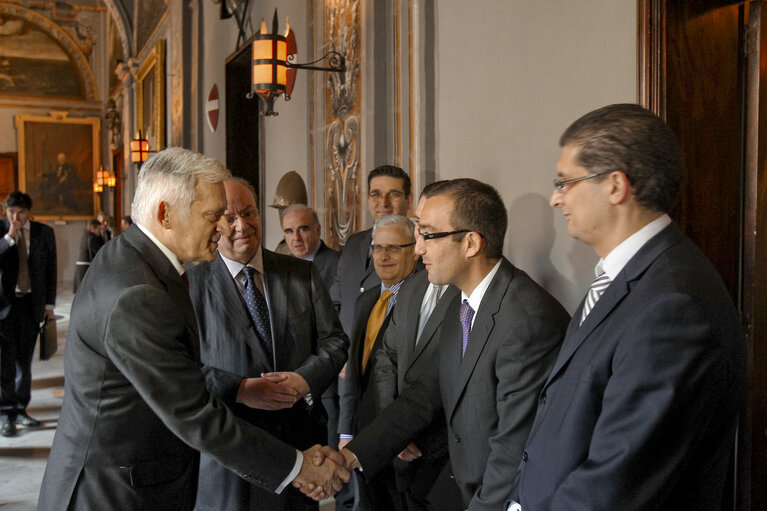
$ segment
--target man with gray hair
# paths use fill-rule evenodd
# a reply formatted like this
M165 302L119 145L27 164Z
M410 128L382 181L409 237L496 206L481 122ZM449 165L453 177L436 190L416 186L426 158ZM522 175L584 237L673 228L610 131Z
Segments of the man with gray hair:
M376 220L372 232L372 242L370 249L376 274L382 280L380 285L363 293L357 300L350 337L350 352L344 378L339 381L340 406L339 431L339 447L343 448L355 434L374 420L378 413L377 400L377 388L374 381L376 353L381 347L383 335L387 328L392 309L395 305L400 288L407 277L415 271L419 256L415 252L414 224L408 218L398 215L386 215ZM360 509L404 509L395 488L393 466L390 462L387 468L366 484L361 484Z
M79 289L73 304L65 360L66 382L64 402L42 486L38 510L194 509L199 451L209 455L250 482L279 493L291 482L314 490L312 497L319 499L335 492L349 473L334 463L312 468L311 455L321 451L317 445L302 453L239 418L206 390L206 377L201 368L197 322L184 279L184 262L214 260L218 239L230 230L223 216L226 204L223 182L232 175L217 161L186 149L172 148L157 153L144 164L131 208L136 224L99 252ZM329 449L323 451L338 460Z

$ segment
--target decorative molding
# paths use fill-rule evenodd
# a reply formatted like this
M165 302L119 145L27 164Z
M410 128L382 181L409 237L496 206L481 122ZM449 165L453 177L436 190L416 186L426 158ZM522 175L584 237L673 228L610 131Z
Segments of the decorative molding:
M0 2L0 15L8 15L20 18L38 27L52 37L62 48L74 64L81 78L86 101L99 101L95 76L86 56L82 51L80 45L61 27L50 19L34 11L18 5Z
M665 17L666 7L666 0L638 0L637 5L638 42L637 47L637 102L663 118L666 119L666 22Z
M343 246L350 235L357 231L361 214L360 197L360 109L360 0L342 0L325 6L325 36L332 49L345 56L348 65L344 74L327 73L326 124L327 129L325 161L326 175L326 203L330 220L326 243L332 246Z

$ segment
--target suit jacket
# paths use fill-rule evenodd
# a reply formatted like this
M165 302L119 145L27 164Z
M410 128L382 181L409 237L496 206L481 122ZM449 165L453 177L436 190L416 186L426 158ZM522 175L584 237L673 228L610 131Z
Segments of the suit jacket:
M582 304L571 322L563 348L541 394L538 412L525 451L513 497L527 510L684 510L719 509L726 470L731 457L738 413L743 402L745 382L745 350L736 311L718 274L698 248L672 224L645 244L609 286L579 328Z
M330 291L336 280L336 273L340 256L340 252L334 250L329 247L320 239L320 244L316 254L312 262L317 268L324 284L328 291Z
M295 371L306 380L314 397L312 407L302 399L289 409L272 411L252 409L235 402L237 390L242 379L274 370L272 361L265 352L233 278L220 255L213 262L200 264L189 270L190 294L197 315L201 344L201 359L207 370L209 387L215 396L228 403L236 415L269 432L301 451L327 441L326 417L320 396L337 375L346 360L348 340L341 327L329 296L316 269L309 262L262 249L265 283L269 301L269 311L278 371ZM250 484L208 456L202 455L198 496L198 509L248 509L240 503L254 502ZM267 508L265 500L280 500L275 496L256 491L258 507Z
M345 332L351 336L353 323L355 318L355 309L357 301L361 294L372 288L379 289L381 281L375 271L372 260L369 256L370 245L372 240L372 228L354 234L349 238L340 255L338 262L335 285L332 294L334 301L340 304L339 317Z
M271 490L276 489L292 470L296 460L296 449L238 418L208 392L201 367L197 323L185 284L168 258L135 224L100 250L79 288L73 304L65 353L65 398L44 477L38 510L193 509L195 500L199 451L207 453L250 482Z
M77 263L88 263L88 264L76 264L72 291L76 293L78 287L89 267L89 264L93 259L95 255L104 244L104 239L100 236L86 230L81 239Z
M383 335L387 328L393 311L396 305L392 308L384 319L373 346L365 373L362 372L362 360L367 324L371 312L380 296L380 286L368 290L360 296L355 308L355 318L350 338L349 354L345 378L339 378L339 397L340 411L338 429L339 434L355 434L374 419L378 413L372 387L376 352L381 349Z
M44 316L46 304L55 305L57 277L57 261L54 231L51 227L34 221L29 221L30 227L30 244L28 256L28 264L34 317L37 322L41 322ZM14 299L18 276L18 248L15 243L12 247L5 241L4 236L8 231L10 226L8 219L3 219L0 224L0 320L5 319L9 312Z
M439 334L441 340L437 351L438 363L430 364L430 370L421 374L369 427L355 437L348 447L357 455L365 474L374 474L388 463L433 420L442 409L447 422L450 458L456 481L470 511L499 510L511 491L514 475L534 416L538 394L556 358L569 318L562 306L526 274L503 258L476 314L465 356L461 357L462 337L459 317L460 295L451 301Z
M428 371L431 365L438 362L434 355L440 342L439 331L450 303L460 294L460 290L452 286L448 287L440 298L424 326L420 340L416 343L420 313L423 298L429 286L428 273L424 271L410 276L401 286L398 296L398 306L391 312L391 320L384 334L382 348L375 353L374 379L376 390L376 405L379 414L423 373ZM443 462L447 454L447 432L444 414L436 414L432 423L414 439L414 443L418 446L422 453L422 460L426 461Z

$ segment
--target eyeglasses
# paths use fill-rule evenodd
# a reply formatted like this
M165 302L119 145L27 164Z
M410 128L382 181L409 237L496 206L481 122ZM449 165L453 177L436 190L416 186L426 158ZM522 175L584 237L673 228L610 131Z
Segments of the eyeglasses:
M399 253L403 248L414 246L416 242L411 242L411 243L399 245L385 245L371 244L370 249L371 254L380 254L384 252L391 255Z
M471 230L465 229L446 232L441 232L431 233L422 231L419 227L418 231L418 235L425 241L442 238L451 235L468 233L469 232L476 232ZM477 233L481 237L485 238L481 233Z
M233 226L238 216L244 221L248 221L253 216L258 214L257 208L253 207L249 207L242 211L237 214L225 214L224 217L229 226Z
M565 192L568 186L575 183L582 181L587 180L607 174L613 172L613 170L607 170L605 171L597 172L574 178L566 179L562 179L558 178L553 180L554 188L559 192Z
M375 190L369 192L368 195L369 199L374 200L388 199L391 200L400 200L405 198L406 194L403 192L394 190L384 193Z

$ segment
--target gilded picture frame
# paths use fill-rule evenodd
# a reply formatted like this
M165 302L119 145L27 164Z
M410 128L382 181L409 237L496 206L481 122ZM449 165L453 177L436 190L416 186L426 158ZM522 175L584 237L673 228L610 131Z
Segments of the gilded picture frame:
M95 216L98 205L93 189L93 183L100 161L100 149L99 136L101 124L100 117L88 117L80 118L68 117L68 112L51 112L50 116L27 115L23 114L16 115L18 144L19 189L29 194L33 201L32 215L37 220L88 220Z
M139 68L136 76L137 80L137 125L141 131L142 135L149 143L150 150L157 151L165 149L165 40L159 40L155 45Z

